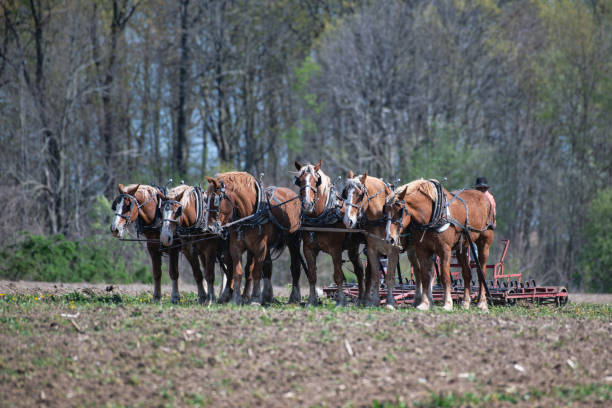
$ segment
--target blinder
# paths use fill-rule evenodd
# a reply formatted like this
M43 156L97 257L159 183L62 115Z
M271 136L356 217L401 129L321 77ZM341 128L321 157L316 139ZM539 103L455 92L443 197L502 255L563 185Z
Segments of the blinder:
M298 176L295 176L294 179L294 184L299 187L300 187L300 180Z

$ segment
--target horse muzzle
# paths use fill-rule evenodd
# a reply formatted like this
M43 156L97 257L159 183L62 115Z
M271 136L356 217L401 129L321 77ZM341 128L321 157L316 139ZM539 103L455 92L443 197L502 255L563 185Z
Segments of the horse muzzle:
M160 235L160 241L163 246L168 246L172 245L173 241L173 234L168 231L163 231L163 229Z

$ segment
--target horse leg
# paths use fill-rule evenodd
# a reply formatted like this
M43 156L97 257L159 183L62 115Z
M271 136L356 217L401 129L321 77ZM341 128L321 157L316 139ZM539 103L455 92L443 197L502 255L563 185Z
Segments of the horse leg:
M393 296L393 290L395 286L395 273L399 259L399 249L394 247L389 251L387 256L388 258L388 266L387 273L385 279L387 290L386 305L391 306L395 305L395 300Z
M421 304L422 300L423 289L422 284L419 267L419 263L417 258L415 248L411 248L406 251L412 268L415 281L415 293L412 306L415 308Z
M461 306L466 310L470 308L471 302L471 269L469 264L468 255L469 247L458 246L455 251L457 259L461 265L462 271L462 276L464 283L464 293L463 300Z
M449 311L453 309L453 302L451 294L450 262L451 254L451 248L444 248L441 255L439 257L440 261L441 277L441 281L443 286L444 292L443 305L443 309Z
M343 292L344 275L342 271L342 246L337 246L332 248L330 254L332 258L334 270L334 281L336 284L338 289L337 293L336 304L337 307L342 307L346 306L346 297L344 291Z
M349 259L353 266L353 270L358 282L359 294L358 300L357 304L361 306L365 304L366 294L365 284L364 277L364 272L359 255L359 243L348 248L348 253Z
M379 291L380 281L380 273L379 256L378 252L375 248L375 246L369 239L367 251L368 265L370 270L369 279L369 288L368 292L369 298L366 302L366 306L380 306L380 295Z
M292 287L290 295L287 303L301 303L301 294L299 282L300 274L300 260L299 241L291 238L288 244L290 253L291 263L290 267L292 278ZM307 246L304 241L304 249L306 258L307 258L306 251Z
M192 269L194 279L197 287L198 295L198 300L200 304L204 304L206 297L206 293L203 286L203 275L201 270L199 256L197 252L199 248L195 245L186 245L183 249L183 253L185 257L189 262Z
M303 250L307 266L307 273L306 273L309 284L309 296L307 306L316 306L318 302L316 290L317 270L316 259L318 254L318 250L309 245L307 245L304 241Z
M259 282L257 282L257 286L255 289L253 278L253 273L255 266L254 258L250 251L247 250L247 263L245 269L246 272L245 277L245 286L243 290L242 296L245 303L250 303L253 291L256 291L258 297L260 290Z
M237 242L235 242L234 245L230 246L230 254L232 261L233 277L232 275L233 287L233 292L231 302L235 304L242 304L243 300L240 289L241 285L242 277L242 248L238 247Z
M178 248L174 248L169 250L169 274L172 281L171 303L175 304L180 302L180 295L178 287L179 269L178 271L179 250Z
M301 270L301 266L300 241L298 233L288 238L288 246L290 254L290 268L292 279L292 288L291 293L289 299L289 303L297 303L301 302L301 295L299 282ZM310 277L309 280L310 283ZM316 277L315 280L316 283Z
M218 301L220 303L224 303L228 302L232 297L233 289L233 265L230 254L226 252L226 255L221 258L225 264L225 269L220 265L221 268L224 273L222 280L223 282L223 277L226 279L223 285L223 289ZM215 253L211 253L210 257L213 263L215 262Z
M481 266L483 273L485 281L486 280L486 264L488 259L489 253L490 245L493 239L494 232L491 230L487 230L479 237L477 241L478 253L478 259ZM486 297L485 282L480 280L479 276L479 297L477 306L480 310L484 311L488 311L488 306Z
M433 303L431 296L431 276L430 272L433 264L433 259L429 254L419 251L416 255L416 259L418 266L415 271L415 279L418 279L421 292L421 296L419 304L415 307L419 310L429 310ZM428 295L424 295L425 290L429 291Z
M161 253L159 249L159 244L151 243L147 243L147 249L151 258L153 278L154 282L153 293L153 302L156 303L160 302L161 298L161 279L162 275L161 264Z
M271 267L271 259L265 241L263 241L260 248L257 254L253 254L252 259L252 265L250 274L252 283L252 297L249 299L248 295L246 295L248 301L252 300L258 303L264 303L261 294L261 286L262 272L263 266L266 261L269 261Z
M270 252L268 253L266 258L262 265L263 275L263 285L262 300L263 304L268 304L274 301L273 289L272 285L271 280L273 265Z
M200 255L202 262L205 266L205 278L207 283L207 287L208 291L205 302L208 304L210 304L215 301L214 281L215 279L215 259L216 245L213 243L209 244L206 244L202 251Z

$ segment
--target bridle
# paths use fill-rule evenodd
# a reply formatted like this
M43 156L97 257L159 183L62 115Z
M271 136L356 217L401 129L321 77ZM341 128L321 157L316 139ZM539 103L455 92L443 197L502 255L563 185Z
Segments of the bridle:
M177 226L182 222L183 212L183 205L179 202L175 200L164 200L161 205L163 208L163 213L162 223L168 222L177 224ZM170 218L165 217L166 211L169 211L172 204L180 206L177 211L176 219Z
M362 218L369 202L375 198L383 192L386 186L382 186L374 195L369 195L367 187L361 183L353 180L351 184L344 189L342 195L345 205L352 207L357 209L358 213L357 217L358 219ZM358 205L348 201L347 196L350 189L356 189L360 189L363 197Z
M314 198L313 201L313 205L317 206L316 205L320 197L317 192L318 187L322 184L322 176L317 173L316 176L318 176L314 187L308 183L305 182L303 186L301 184L300 177L295 175L294 180L294 184L299 187L299 193L300 201L304 202L304 199L302 197L302 192L308 189L312 190ZM304 171L301 175L306 174L313 175L310 169Z
M387 216L386 233L385 240L388 241L390 237L390 229L393 224L397 224L401 230L403 219L409 214L404 200L399 201L389 202L384 205L388 208L387 212ZM397 204L401 205L402 210L401 215L397 218L392 218L391 214L393 207Z
M134 206L136 206L138 211L137 214L138 215L141 208L145 205L151 201L156 199L155 195L146 200L141 204L139 204L138 199L133 195L125 193L121 193L112 203L111 208L115 213L115 215L125 220L126 227L132 223L131 215L133 212ZM130 205L128 215L124 215L123 213L119 214L116 212L117 206L121 201L121 200L129 199ZM139 217L137 215L136 219Z
M221 187L219 193L213 192L208 195L205 217L204 231L209 231L209 221L210 213L217 214L215 223L212 225L216 225L217 229L221 227L221 226L218 214L220 213L220 206L223 199L229 201L232 207L232 214L236 208L236 206L226 192L226 187L224 182L220 182ZM213 209L211 205L211 201L212 199L212 204L217 208Z

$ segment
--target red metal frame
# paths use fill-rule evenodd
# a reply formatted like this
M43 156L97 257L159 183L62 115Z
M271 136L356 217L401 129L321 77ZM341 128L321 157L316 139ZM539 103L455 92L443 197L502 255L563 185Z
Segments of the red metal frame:
M565 305L568 300L568 293L565 287L545 287L537 286L535 281L522 282L522 273L512 273L504 274L503 266L509 245L510 239L501 239L503 248L498 261L493 264L487 264L485 270L493 269L493 282L489 286L492 303L511 305L520 299L539 303L554 303L559 306ZM397 303L413 303L415 290L414 283L414 276L411 267L411 284L397 285L393 290L394 298ZM455 282L450 294L454 301L462 301L464 294L463 285L457 283L461 275L461 265L455 260L451 265L451 276ZM354 284L345 284L342 289L348 297L358 299L358 287ZM443 300L443 291L441 287L435 285L432 292L434 302L439 302ZM333 297L337 291L336 285L323 289L329 297ZM379 292L382 304L386 304L387 289L382 286ZM471 291L472 301L476 299L478 292L478 286L473 286ZM477 268L475 262L470 262L471 269ZM463 282L463 284L471 284L471 282ZM385 270L380 275L384 276ZM439 260L437 260L438 266L439 271Z

